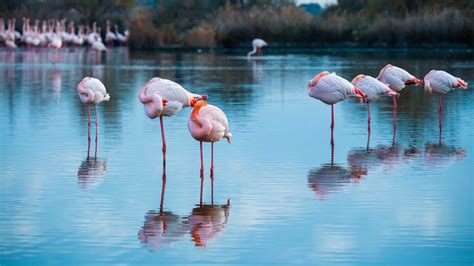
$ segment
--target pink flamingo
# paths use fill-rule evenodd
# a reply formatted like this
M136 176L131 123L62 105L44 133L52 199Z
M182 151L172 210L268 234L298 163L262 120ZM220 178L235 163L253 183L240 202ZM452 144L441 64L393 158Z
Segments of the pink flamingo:
M309 96L319 100L327 104L331 105L331 146L334 147L333 129L334 131L334 104L344 100L350 97L360 98L361 102L366 100L366 95L356 87L348 81L334 73L330 73L327 71L323 71L315 76L311 81L310 79L307 89Z
M441 143L442 129L442 95L447 93L453 90L458 87L462 88L467 89L468 83L463 80L452 75L444 71L440 70L431 70L424 78L424 87L425 91L429 93L434 92L439 94L439 128L440 132L439 137L439 143Z
M216 142L223 138L226 138L229 144L232 136L229 130L227 117L222 110L215 106L207 104L205 101L199 101L195 105L188 122L188 128L193 138L200 141L200 152L201 166L200 170L201 184L201 189L200 198L202 204L202 197L204 173L203 155L202 142L211 142L211 166L210 170L211 186L211 191L212 203L213 201L213 192L214 170L214 164L213 160L214 156L214 142Z
M381 69L377 78L379 80L383 83L388 85L393 91L399 92L405 88L407 84L408 85L412 84L421 85L423 82L403 69L392 65L388 64L383 68ZM397 104L396 97L393 97L394 106L393 109L393 123L394 131L393 142L395 141L396 133L396 120Z
M248 53L247 56L249 57L253 54L258 53L258 54L262 53L262 48L269 45L265 42L265 41L259 38L257 38L253 40L252 43L253 50Z
M358 88L365 94L367 95L367 100L368 122L368 134L370 139L371 128L370 126L371 122L370 109L370 102L378 99L379 97L384 96L398 97L399 93L391 89L385 84L374 78L366 75L360 74L353 79L351 83Z
M163 121L163 116L173 116L183 108L186 107L193 107L198 100L207 100L207 95L201 95L190 93L180 85L170 80L155 77L149 80L140 90L138 95L139 99L144 105L146 115L152 119L159 117L160 121L162 140L163 162L165 166L166 152L166 144Z
M106 90L104 85L99 79L88 77L84 77L77 87L77 91L80 99L82 103L86 104L88 115L88 157L89 159L90 145L91 142L90 131L91 118L90 113L90 105L92 104L94 105L95 113L96 137L95 138L95 154L97 157L98 132L98 124L97 105L103 101L109 101L110 97Z

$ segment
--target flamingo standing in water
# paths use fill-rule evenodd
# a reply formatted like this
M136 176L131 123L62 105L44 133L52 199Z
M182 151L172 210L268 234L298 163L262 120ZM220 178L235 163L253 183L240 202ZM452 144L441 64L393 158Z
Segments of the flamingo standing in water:
M165 166L166 154L166 144L163 121L163 116L173 116L184 107L193 107L200 100L206 100L208 95L201 95L190 93L180 85L170 80L155 77L151 79L140 89L138 97L140 101L144 104L145 112L148 117L152 119L159 117L160 121L162 140L163 162Z
M80 99L82 103L86 104L87 109L88 113L88 157L89 159L90 145L91 140L90 133L90 125L91 121L90 110L90 105L92 104L94 105L95 113L96 137L95 138L95 154L97 157L98 132L98 125L97 104L98 104L104 101L109 101L110 97L106 90L104 85L99 79L89 77L85 77L77 86L77 91Z
M390 65L392 64L388 64L383 68L381 69L377 78L379 80L383 83L388 85L393 91L399 92L404 89L408 85L413 84L417 85L421 85L422 81L418 79L414 76L409 73L405 70L396 66ZM397 104L396 97L393 97L393 101L394 105L393 110L393 123L394 131L393 142L395 141L396 133L396 120Z
M226 116L222 110L215 106L208 104L204 101L199 101L195 105L188 122L188 128L193 138L200 142L200 152L201 166L200 170L201 184L201 189L200 198L202 203L203 182L204 176L204 170L203 157L202 142L211 142L211 166L210 170L211 186L211 191L212 203L213 201L213 192L214 170L214 164L213 160L214 156L214 142L217 142L223 138L226 138L229 144L232 136L229 130L228 121Z
M367 95L367 100L368 122L368 135L370 140L371 127L370 126L371 122L370 109L370 102L378 99L379 97L384 96L398 97L399 93L391 89L385 84L374 78L363 74L360 74L353 79L351 83L358 88L365 94Z
M425 91L430 93L434 92L439 94L439 128L440 132L439 137L439 143L441 143L442 127L442 96L458 87L462 88L467 89L468 83L463 80L452 75L444 71L440 70L431 70L424 78L424 87Z
M348 81L332 72L324 71L315 76L311 81L310 79L307 89L309 96L319 100L326 104L331 105L331 146L334 147L333 129L334 131L334 104L344 100L350 97L359 98L361 99L361 102L366 100L366 95L355 86Z
M259 53L259 54L262 53L262 48L269 45L265 42L265 41L259 38L257 38L252 41L253 50L248 53L247 55L249 58L252 54Z

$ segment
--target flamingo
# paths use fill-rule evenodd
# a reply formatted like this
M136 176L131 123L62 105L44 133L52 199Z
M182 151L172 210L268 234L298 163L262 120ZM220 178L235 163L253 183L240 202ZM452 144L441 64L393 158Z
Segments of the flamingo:
M105 37L107 45L111 46L113 45L115 40L117 40L117 38L116 34L111 31L110 21L107 20L106 25L106 35Z
M253 54L258 53L262 53L262 51L261 49L266 46L268 46L268 44L263 40L259 38L257 38L252 41L253 50L248 53L247 56L249 57Z
M344 100L350 97L360 98L361 102L366 100L366 95L355 86L345 79L333 73L327 71L323 71L315 76L308 84L307 89L309 96L319 100L326 104L331 105L331 146L334 147L333 129L334 131L334 104Z
M218 142L221 138L226 138L229 144L232 136L231 132L229 130L228 121L226 116L222 110L215 106L209 104L205 101L198 101L195 105L188 121L188 128L192 137L200 142L200 152L201 166L200 170L201 184L201 192L200 197L202 203L202 197L204 173L202 142L211 142L211 166L210 170L211 186L211 191L212 203L213 201L213 192L214 170L214 164L213 160L214 156L214 142Z
M408 85L413 84L417 85L421 85L422 81L418 79L414 76L409 73L405 70L396 66L390 65L392 64L388 64L383 68L381 69L377 78L379 80L383 83L388 85L393 91L399 92L404 89ZM396 97L393 97L393 101L394 105L393 110L393 123L394 131L393 142L395 141L396 133L396 120L397 104Z
M391 89L385 84L374 78L368 75L360 74L354 78L351 82L353 85L360 89L363 93L367 95L367 100L368 122L368 135L370 136L371 130L370 123L371 125L370 106L370 101L376 100L381 96L385 96L398 97L399 93Z
M201 95L190 93L180 85L170 80L155 77L151 79L140 89L138 97L140 101L144 104L145 112L148 117L152 119L159 117L160 121L162 140L163 162L165 166L166 154L166 144L163 121L163 116L173 116L184 107L194 107L195 103L200 100L206 100L208 95Z
M93 104L95 111L95 116L96 134L95 141L96 147L95 152L97 156L98 131L98 125L97 104L98 104L104 101L109 101L110 95L108 94L104 85L101 81L95 78L84 77L77 87L77 91L80 99L82 103L86 104L87 109L88 113L88 157L89 159L90 144L91 140L90 133L90 125L91 121L90 110L90 105Z
M468 87L468 83L463 80L452 75L444 71L440 70L431 70L424 78L424 87L425 91L430 93L434 92L439 94L439 129L440 133L439 136L439 141L441 144L442 126L442 98L443 94L446 94L451 91L458 87L465 89Z

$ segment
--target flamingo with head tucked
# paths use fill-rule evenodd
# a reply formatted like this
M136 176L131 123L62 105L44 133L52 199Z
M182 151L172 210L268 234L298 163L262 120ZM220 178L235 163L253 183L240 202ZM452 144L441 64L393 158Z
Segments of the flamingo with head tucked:
M217 142L223 138L226 138L229 144L231 139L232 135L229 129L227 117L223 111L217 107L209 104L204 101L199 101L195 105L188 122L188 128L193 138L200 142L200 152L201 166L200 170L201 184L201 193L200 197L202 202L203 181L204 175L203 153L202 146L202 142L211 142L211 166L210 170L212 203L213 201L213 192L214 170L214 142Z
M166 155L166 144L163 121L163 116L173 116L183 108L186 107L193 107L198 100L207 100L207 95L201 95L190 93L180 85L170 80L155 77L151 79L140 89L138 97L140 101L144 104L145 112L148 117L152 119L159 117L160 121L162 140L163 162L165 165Z
M98 132L98 125L97 104L98 104L104 101L109 101L110 97L106 90L105 86L101 81L95 78L86 77L77 85L77 91L80 99L82 103L86 104L88 115L88 157L89 159L90 144L91 140L90 133L90 125L91 121L90 112L90 104L94 104L95 114L96 136L95 139L96 148L95 152L97 156Z
M308 84L307 89L309 96L319 100L326 104L331 105L331 146L334 146L333 129L334 131L334 104L344 100L351 97L356 98L360 98L361 101L365 101L366 95L355 86L345 79L333 73L327 71L323 71L315 76Z
M422 81L418 79L414 76L409 73L405 70L396 66L390 65L392 64L388 64L383 68L381 69L377 78L379 80L383 83L388 85L393 91L399 92L404 89L408 85L413 84L417 85L421 85ZM393 113L393 122L394 132L393 141L395 141L396 133L396 120L397 104L396 97L393 97L394 106Z
M440 132L439 137L439 141L441 144L442 126L442 98L443 94L446 94L456 88L460 88L467 89L468 83L463 80L452 75L444 71L440 70L431 70L424 78L424 87L425 91L430 93L434 92L439 94L439 130Z
M253 50L248 53L247 56L249 57L253 54L258 53L262 53L262 48L269 45L265 42L265 41L259 38L257 38L253 40L252 43Z
M376 100L382 96L398 97L399 93L389 88L387 85L372 77L367 75L360 74L353 79L351 83L358 88L367 95L367 100L368 122L368 135L370 136L371 130L370 123L371 125L370 106L370 102Z

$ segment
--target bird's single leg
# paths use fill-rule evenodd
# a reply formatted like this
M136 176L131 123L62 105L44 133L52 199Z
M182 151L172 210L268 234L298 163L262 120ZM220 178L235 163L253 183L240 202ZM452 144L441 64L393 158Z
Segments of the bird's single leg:
M95 123L96 129L95 146L95 157L97 157L98 140L98 118L97 109L97 105L94 105L95 113Z
M439 98L439 142L441 145L442 139L442 95L440 95Z
M393 143L395 142L396 136L396 122L397 106L397 100L395 95L393 98L394 107L393 105L393 127L394 131L393 136Z
M163 160L163 164L165 167L166 161L166 143L164 130L163 117L164 116L160 116L161 136L162 134L162 144Z
M200 177L201 181L200 194L200 205L202 206L203 191L204 173L203 156L202 141L200 141L200 156L201 162Z
M89 159L90 149L90 145L91 141L90 132L91 119L90 112L90 106L88 103L86 106L88 114L88 154L87 158Z
M214 164L213 160L214 156L214 142L211 142L211 166L210 170L211 186L211 203L213 206L214 182Z
M335 105L331 104L331 126L330 124L331 130L331 146L334 146L334 139L333 135L334 125L334 106Z

